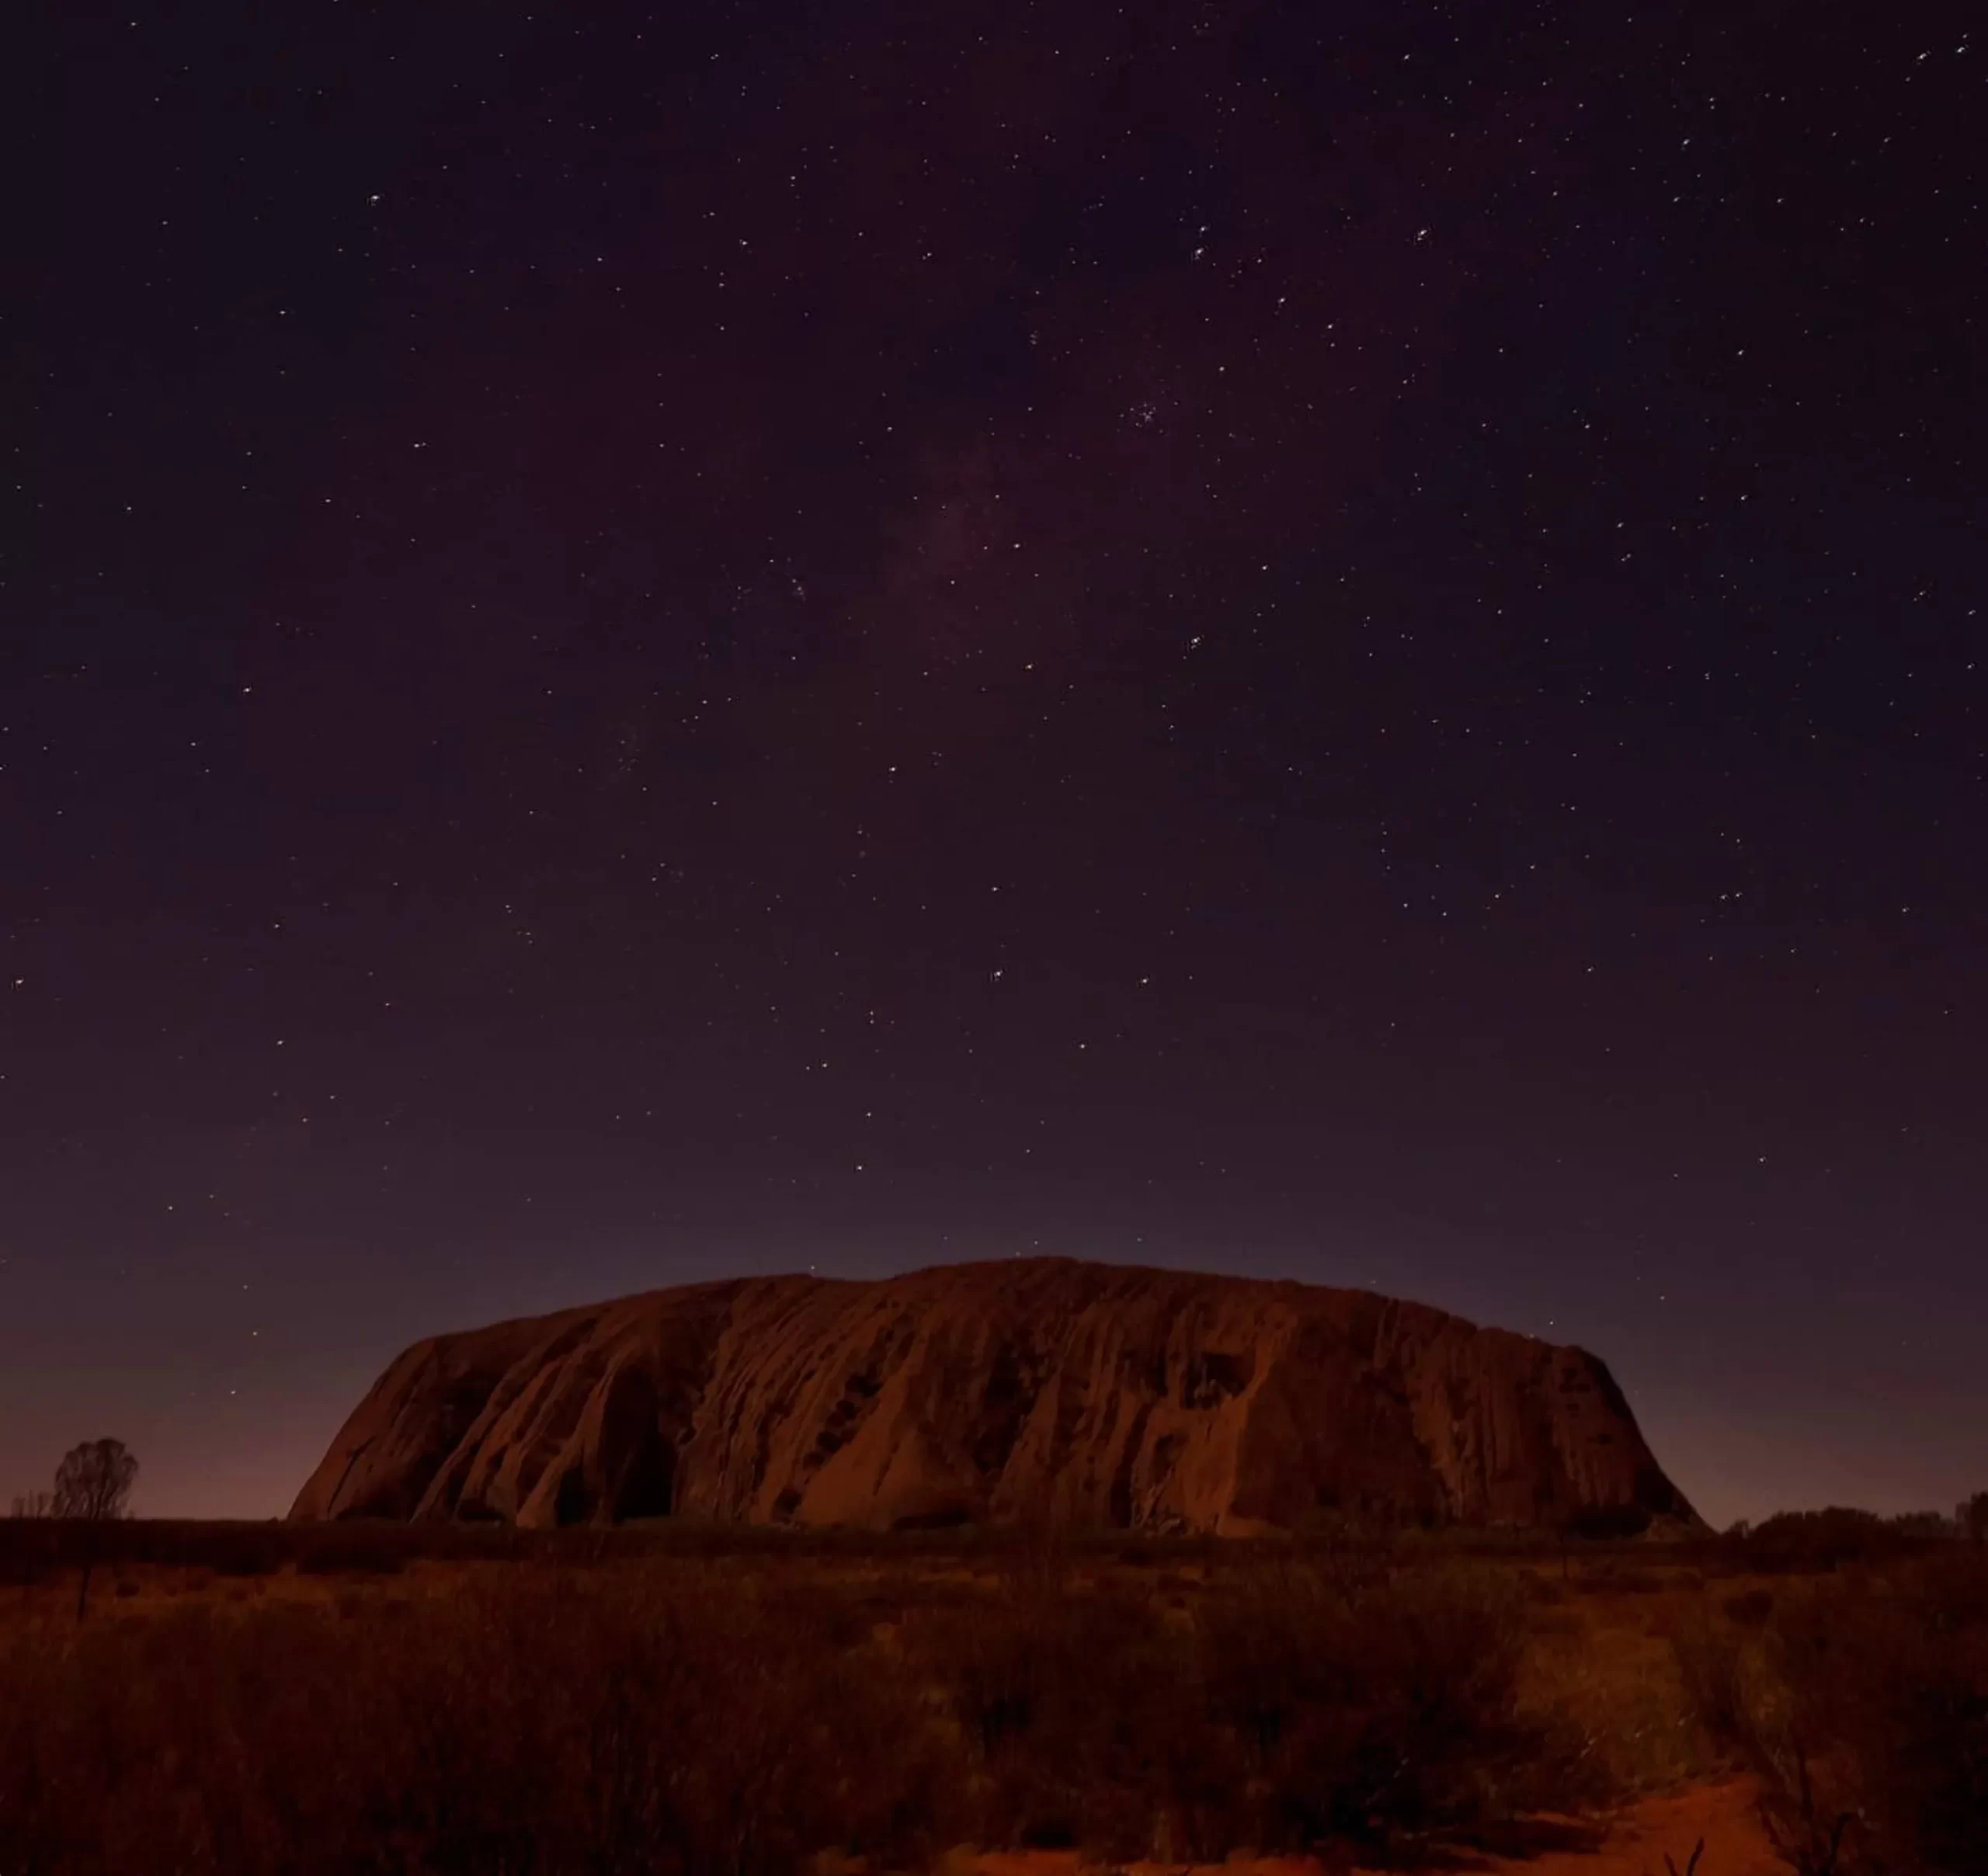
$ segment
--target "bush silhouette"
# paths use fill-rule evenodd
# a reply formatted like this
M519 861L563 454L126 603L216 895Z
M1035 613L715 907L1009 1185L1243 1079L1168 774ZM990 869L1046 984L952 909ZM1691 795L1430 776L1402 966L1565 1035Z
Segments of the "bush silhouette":
M1802 1876L1875 1876L1882 1873L1988 1869L1988 1566L1976 1552L1948 1551L1889 1569L1793 1585L1778 1593L1761 1627L1752 1635L1710 1619L1678 1637L1680 1666L1702 1722L1761 1782L1763 1817L1785 1861Z

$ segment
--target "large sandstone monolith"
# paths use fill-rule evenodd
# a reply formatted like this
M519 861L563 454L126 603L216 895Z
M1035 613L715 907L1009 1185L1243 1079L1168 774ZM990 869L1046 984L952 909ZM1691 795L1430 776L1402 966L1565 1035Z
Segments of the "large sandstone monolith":
M1691 1509L1657 1465L1607 1369L1594 1356L1361 1291L1047 1259L937 1267L873 1284L797 1277L741 1279L655 1293L420 1342L396 1359L353 1412L296 1500L293 1518L494 1519L540 1527L680 1513L715 1520L898 1529L1013 1520L1238 1534L1298 1527L1322 1511L1426 1522L1528 1526L1618 1509L1688 1523Z

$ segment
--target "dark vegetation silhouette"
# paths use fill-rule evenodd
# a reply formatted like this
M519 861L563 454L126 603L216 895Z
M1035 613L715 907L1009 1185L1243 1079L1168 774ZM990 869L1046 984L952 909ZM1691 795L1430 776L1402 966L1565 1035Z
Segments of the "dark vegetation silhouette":
M1729 1562L1760 1573L1826 1572L1848 1565L1895 1561L1951 1547L1965 1527L1966 1506L1953 1521L1930 1512L1887 1517L1858 1509L1839 1507L1777 1514L1756 1524L1735 1526L1718 1544L1719 1552Z
M120 1440L106 1437L79 1443L64 1455L57 1468L52 1492L28 1501L16 1500L17 1510L26 1516L66 1520L78 1527L80 1563L76 1612L79 1621L87 1614L89 1593L99 1550L95 1535L99 1527L123 1517L139 1468L137 1461Z
M1976 1546L1988 1545L1988 1490L1975 1493L1957 1508L1956 1521Z
M1977 1548L1948 1543L1941 1551L1831 1569L1778 1586L1764 1605L1701 1614L1673 1638L1684 1681L1701 1724L1760 1784L1763 1819L1781 1857L1798 1876L1938 1876L1938 1873L1988 1870L1988 1562Z
M1412 1861L1451 1846L1540 1841L1538 1812L1590 1812L1726 1764L1757 1780L1764 1821L1792 1876L1932 1876L1988 1866L1988 1549L1972 1544L1961 1516L1897 1520L1832 1510L1676 1544L1601 1535L1390 1533L1340 1524L1285 1544L1007 1530L867 1535L696 1525L523 1532L497 1526L15 1521L1 1525L0 1663L0 1871L457 1871L756 1873L837 1868L828 1850L881 1871L930 1868L956 1843L1214 1863L1242 1850ZM1635 1714L1538 1698L1538 1674L1558 1651L1573 1684L1592 1676L1592 1610L1602 1607L1677 1669L1669 1693ZM85 1624L68 1617L65 1586L90 1561L115 1576L116 1598ZM1562 1819L1559 1847L1587 1841Z
M79 1443L64 1455L57 1468L50 1509L54 1517L95 1521L119 1518L124 1514L138 1471L138 1463L121 1440L106 1437Z

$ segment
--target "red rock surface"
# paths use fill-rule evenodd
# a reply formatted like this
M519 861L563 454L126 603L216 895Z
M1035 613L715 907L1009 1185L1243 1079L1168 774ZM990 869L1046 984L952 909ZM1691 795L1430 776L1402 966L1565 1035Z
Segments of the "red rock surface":
M1239 1534L1297 1526L1321 1509L1484 1524L1537 1525L1589 1509L1635 1506L1658 1517L1691 1518L1691 1509L1655 1462L1608 1371L1593 1356L1361 1291L1047 1259L940 1267L871 1284L794 1277L745 1279L667 1291L427 1340L401 1354L355 1410L296 1500L293 1517L496 1518L533 1527L677 1513L709 1519L895 1529L1017 1520Z

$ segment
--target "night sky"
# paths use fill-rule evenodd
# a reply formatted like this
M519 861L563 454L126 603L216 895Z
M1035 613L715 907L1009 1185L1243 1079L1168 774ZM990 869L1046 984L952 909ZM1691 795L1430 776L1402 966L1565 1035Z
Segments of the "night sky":
M1987 653L1981 620L1988 48L1908 9L1844 5L1000 5L159 7L42 7L11 52L0 591L0 1496L43 1485L73 1440L114 1433L140 1454L141 1513L278 1513L378 1368L417 1335L648 1287L798 1267L853 1276L1035 1250L1367 1286L1598 1351L1614 1365L1663 1462L1713 1520L1833 1500L1901 1510L1988 1485Z

